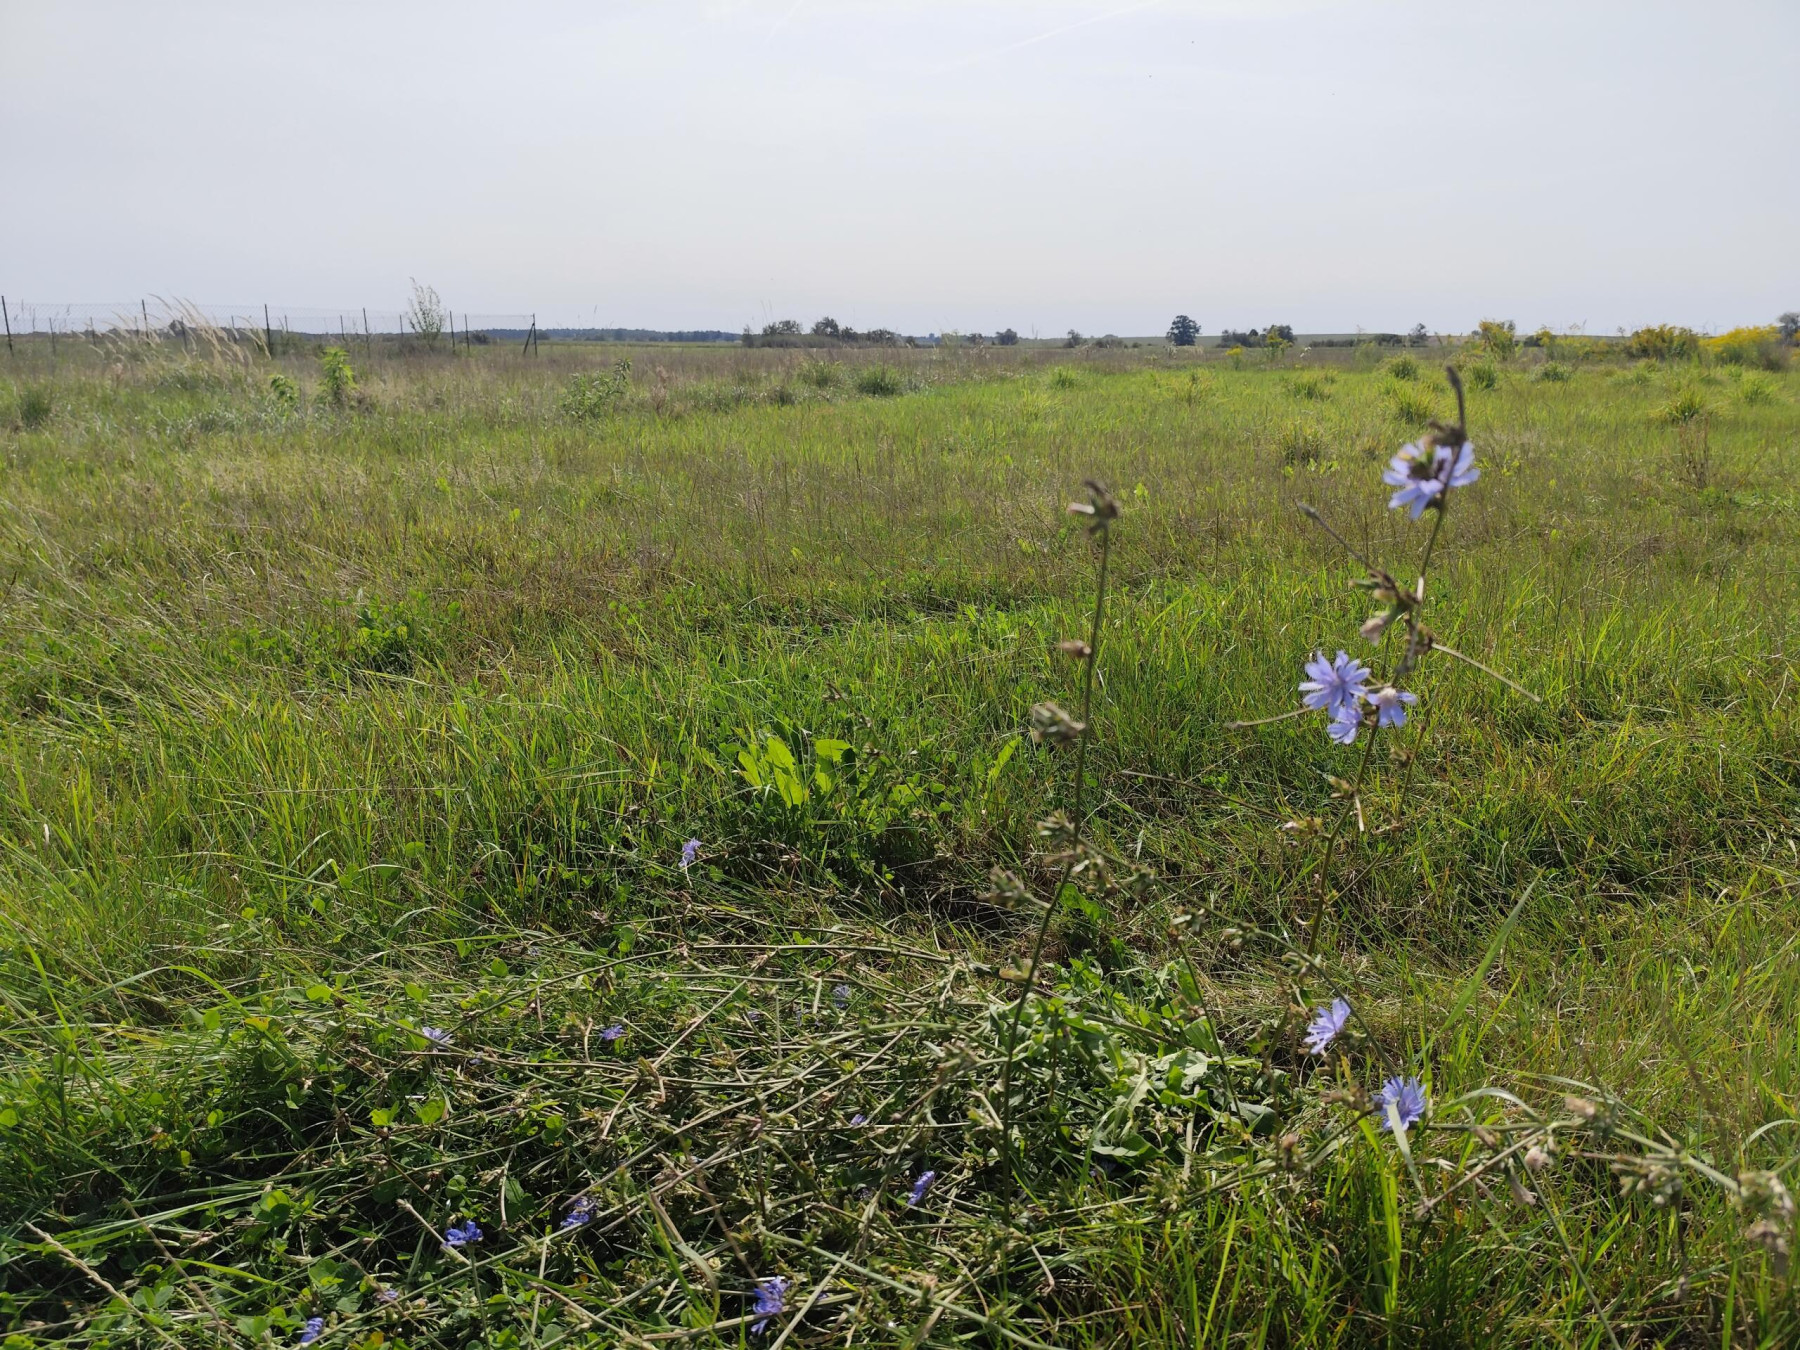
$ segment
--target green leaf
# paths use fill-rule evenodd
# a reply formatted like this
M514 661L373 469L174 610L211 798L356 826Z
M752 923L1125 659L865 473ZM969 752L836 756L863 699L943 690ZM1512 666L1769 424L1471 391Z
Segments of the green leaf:
M845 752L851 748L848 742L826 738L820 738L813 741L814 754L820 759L833 763L838 763L843 759Z
M392 1124L395 1114L395 1109L390 1107L372 1109L370 1113L371 1124L377 1128L385 1128Z
M317 1003L329 1002L333 995L332 989L327 985L316 983L307 987L304 994L309 1001Z
M441 1097L432 1097L419 1104L416 1110L417 1117L420 1123L426 1125L436 1124L447 1112L447 1104Z

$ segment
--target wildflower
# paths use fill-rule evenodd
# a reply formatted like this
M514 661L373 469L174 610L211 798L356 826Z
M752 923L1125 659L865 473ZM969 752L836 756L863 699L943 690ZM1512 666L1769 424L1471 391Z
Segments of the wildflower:
M907 1203L907 1208L915 1207L921 1203L934 1180L936 1175L934 1170L927 1170L918 1177L913 1184Z
M1323 1055L1334 1040L1344 1029L1348 1022L1351 1010L1347 1001L1340 997L1333 1000L1329 1006L1316 1009L1315 1014L1309 1025L1304 1047L1310 1054Z
M867 1118L865 1114L861 1113L856 1113L848 1123L853 1127L860 1126L867 1123Z
M1367 667L1340 649L1335 659L1328 661L1322 652L1316 652L1313 658L1305 664L1304 670L1311 678L1300 683L1298 687L1303 694L1303 703L1307 708L1327 711L1334 719L1343 717L1345 710L1354 710L1365 694L1364 688L1370 673Z
M1385 728L1396 728L1404 726L1406 721L1406 707L1418 703L1418 696L1410 691L1401 691L1390 685L1378 690L1367 698L1377 714L1377 726Z
M786 1297L791 1283L786 1277L774 1276L759 1281L753 1311L759 1319L751 1325L751 1334L760 1335L766 1331L771 1320L784 1312Z
M852 991L849 985L845 983L835 985L832 992L833 1002L839 1010L844 1009L849 1003Z
M400 1296L397 1290L387 1287L382 1287L377 1292L375 1296L378 1303L385 1305L389 1305L397 1302Z
M1348 745L1354 743L1362 718L1353 706L1344 710L1342 714L1334 716L1327 726L1327 734L1331 740L1341 745Z
M690 868L697 858L702 846L701 841L696 838L690 838L682 846L680 858L680 865L684 872Z
M1388 469L1383 473L1383 481L1397 489L1389 501L1390 509L1408 508L1410 519L1417 520L1426 508L1440 501L1446 490L1469 486L1479 478L1479 470L1475 468L1472 443L1465 442L1455 450L1422 441L1406 445L1390 460Z
M427 1041L436 1046L447 1047L452 1044L452 1035L448 1030L431 1026L421 1026L420 1033Z
M577 1230L592 1222L597 1212L595 1201L592 1196L583 1193L574 1200L559 1227L559 1232L565 1233Z
M599 1034L601 1040L608 1043L615 1042L626 1034L626 1028L621 1024L615 1024L602 1030Z
M1533 1173L1539 1173L1550 1167L1553 1161L1553 1154L1541 1144L1534 1144L1527 1152L1524 1159L1526 1168Z
M326 1320L322 1317L316 1316L308 1319L304 1324L298 1343L302 1345L307 1345L320 1338L323 1334Z
M484 1234L474 1220L470 1219L460 1225L452 1224L444 1234L444 1245L457 1249L483 1241Z
M1428 1103L1421 1081L1415 1076L1395 1076L1388 1079L1377 1094L1375 1100L1384 1128L1394 1129L1393 1117L1397 1116L1402 1131L1422 1118Z

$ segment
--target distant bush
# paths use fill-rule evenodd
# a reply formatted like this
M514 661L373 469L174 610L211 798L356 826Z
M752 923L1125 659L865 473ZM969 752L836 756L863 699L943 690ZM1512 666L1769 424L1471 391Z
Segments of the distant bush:
M1261 348L1272 345L1281 346L1290 346L1295 342L1294 330L1288 324L1276 324L1262 330L1253 329L1245 331L1223 330L1216 344L1222 347Z
M352 405L358 392L354 373L345 350L338 347L328 347L320 354L321 382L316 398L322 406L341 409Z
M1685 426L1710 416L1712 409L1705 396L1698 388L1689 387L1679 391L1657 409L1655 415L1657 420L1672 426Z
M1392 359L1386 363L1384 368L1387 375L1394 380L1411 381L1417 379L1419 372L1418 362L1410 356L1403 355Z
M899 371L885 364L866 366L855 375L854 386L857 391L866 395L878 397L896 396L906 391L906 381Z
M1625 341L1624 354L1633 357L1660 361L1692 358L1700 354L1699 336L1689 328L1667 325L1657 325L1638 329Z
M1786 360L1779 326L1770 325L1758 327L1739 327L1719 336L1701 339L1701 348L1720 363L1766 370L1782 370Z
M1535 379L1540 382L1551 383L1567 382L1571 377L1572 372L1569 367L1555 361L1549 361L1539 368L1535 374Z
M1511 358L1518 349L1515 323L1511 321L1481 320L1478 325L1477 339L1495 358L1503 361Z
M1736 394L1740 401L1749 406L1768 405L1776 400L1776 390L1773 382L1764 374L1748 374L1738 383Z
M835 361L808 359L801 364L796 373L798 380L816 389L826 389L834 387L843 381L843 368Z
M25 430L39 429L50 421L54 410L53 396L49 385L32 385L21 388L18 394L18 415L20 424Z
M619 358L608 373L573 376L566 385L559 403L560 410L565 417L577 421L596 420L618 409L628 393L631 364L629 358Z
M1334 378L1329 371L1307 371L1296 375L1289 382L1290 392L1296 397L1313 401L1322 401L1328 398Z
M996 344L1003 346L1013 346L1018 344L1019 336L1017 332L1010 328L999 330L995 337Z
M1466 387L1471 390L1485 392L1494 390L1498 383L1498 371L1493 364L1486 362L1476 362L1468 366L1464 373Z
M1384 396L1395 417L1406 425L1421 426L1430 421L1436 414L1434 402L1428 394L1414 385L1402 382L1392 382L1385 387Z
M300 391L295 381L283 373L277 372L270 375L268 383L269 396L276 409L282 412L292 412L298 408L300 401Z

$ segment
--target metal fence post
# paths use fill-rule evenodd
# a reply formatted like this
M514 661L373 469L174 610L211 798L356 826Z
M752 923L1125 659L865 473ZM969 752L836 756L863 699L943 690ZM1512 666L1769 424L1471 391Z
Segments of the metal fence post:
M265 302L264 307L265 313L265 340L267 353L272 359L274 354L272 338L272 329L268 307Z
M10 327L10 315L6 308L4 296L0 296L0 317L4 317L5 330L9 354L10 357L16 354Z

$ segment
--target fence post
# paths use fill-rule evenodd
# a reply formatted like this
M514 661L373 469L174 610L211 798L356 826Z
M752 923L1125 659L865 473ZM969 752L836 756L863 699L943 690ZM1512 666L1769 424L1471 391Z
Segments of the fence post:
M522 347L522 354L529 354L531 347L533 337L535 334L535 317L533 316L530 329L528 331Z
M534 356L541 355L541 342L536 328L535 313L531 318L531 334Z
M465 352L472 354L472 342L468 316L465 311L464 321L465 327L464 333L465 341Z
M366 305L362 310L365 333L365 360L372 360L372 335L370 331Z
M264 308L265 312L265 340L267 353L272 359L274 354L272 338L272 327L268 307L265 302Z
M141 297L140 303L144 326L144 336L147 342L150 335L150 327L147 312L147 301Z
M5 330L9 354L11 356L16 355L10 325L10 316L5 304L4 296L0 296L0 317L4 317Z

